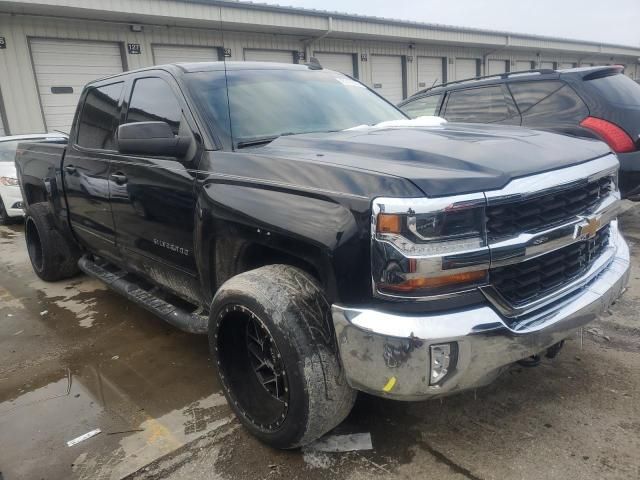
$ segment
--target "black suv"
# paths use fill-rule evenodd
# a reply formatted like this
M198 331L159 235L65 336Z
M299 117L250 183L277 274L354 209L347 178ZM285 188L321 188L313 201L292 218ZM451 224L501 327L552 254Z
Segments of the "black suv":
M525 126L531 128L585 137L599 138L605 141L618 156L621 164L620 177L620 187L624 197L640 201L640 85L624 75L622 66L601 66L558 70L543 69L509 73L453 82L420 91L397 106L411 117L437 115L454 122L486 123L496 123Z

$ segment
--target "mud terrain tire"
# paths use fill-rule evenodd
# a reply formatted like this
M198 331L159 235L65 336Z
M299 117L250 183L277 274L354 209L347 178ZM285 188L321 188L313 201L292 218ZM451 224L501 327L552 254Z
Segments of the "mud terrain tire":
M342 422L350 412L357 394L347 383L339 360L329 304L316 280L300 269L284 265L270 265L237 275L224 283L213 299L209 325L209 338L212 355L227 400L241 422L254 436L272 447L283 449L297 448L315 440Z
M34 203L27 208L25 219L25 235L29 257L34 270L40 279L51 282L69 278L78 274L79 270L77 264L80 257L80 252L74 241L66 234L58 230L53 219L53 214L47 203Z

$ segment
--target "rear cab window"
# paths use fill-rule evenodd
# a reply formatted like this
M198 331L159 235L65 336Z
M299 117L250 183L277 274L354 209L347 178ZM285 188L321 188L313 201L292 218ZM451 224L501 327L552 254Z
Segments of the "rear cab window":
M113 151L117 150L116 131L119 121L119 103L125 82L118 82L107 85L90 89L86 95L79 121L78 133L76 143L83 148Z
M502 122L516 116L515 106L510 96L505 95L505 91L501 85L490 86L464 89L465 90L452 90L447 96L444 117L448 120L454 122L485 123L493 123Z
M433 95L418 98L401 106L400 109L411 118L416 118L422 116L435 116L439 115L439 109L443 94Z

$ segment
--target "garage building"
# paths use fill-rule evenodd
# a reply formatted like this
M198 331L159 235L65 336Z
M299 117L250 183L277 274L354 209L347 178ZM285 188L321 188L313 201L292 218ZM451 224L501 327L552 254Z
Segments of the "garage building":
M580 65L623 64L627 75L640 79L640 48L446 26L241 2L212 0L139 0L135 2L116 0L24 0L0 1L0 135L59 130L68 131L82 87L88 81L127 70L172 62L194 62L219 60L303 63L314 55L324 67L356 77L394 104L425 87L449 81L537 68L570 68Z

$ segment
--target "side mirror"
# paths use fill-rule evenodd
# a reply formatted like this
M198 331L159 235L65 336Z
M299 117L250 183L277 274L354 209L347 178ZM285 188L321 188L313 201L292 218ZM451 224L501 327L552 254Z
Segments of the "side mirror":
M168 123L159 121L160 122L140 122L124 124L118 127L118 151L123 154L156 156L175 157L183 157L187 152L191 143L191 137L175 136L172 130Z

